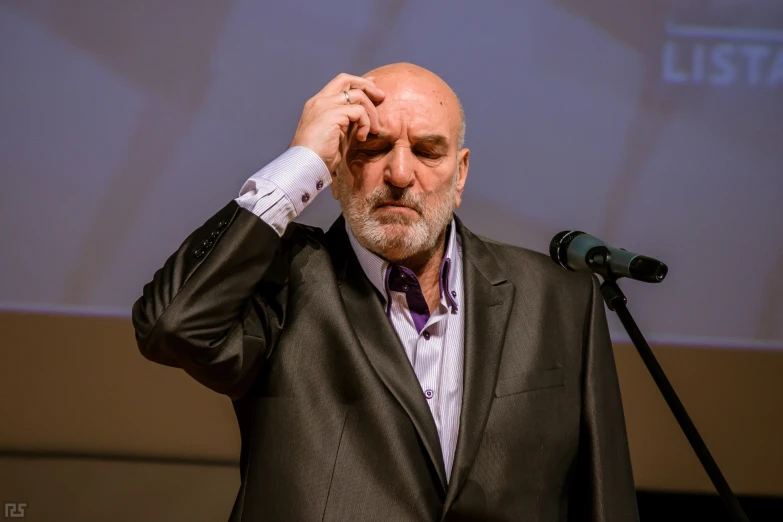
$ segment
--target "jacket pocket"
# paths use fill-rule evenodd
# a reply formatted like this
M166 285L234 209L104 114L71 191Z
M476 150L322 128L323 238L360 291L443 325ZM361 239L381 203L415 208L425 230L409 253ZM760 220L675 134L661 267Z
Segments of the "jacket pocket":
M564 382L562 368L555 368L547 370L527 372L517 376L499 380L496 386L495 393L495 397L500 397L535 390L563 386Z

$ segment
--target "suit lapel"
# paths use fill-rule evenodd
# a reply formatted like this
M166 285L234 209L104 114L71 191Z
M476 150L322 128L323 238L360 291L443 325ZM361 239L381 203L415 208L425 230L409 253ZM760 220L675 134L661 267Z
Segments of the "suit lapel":
M332 226L327 234L344 304L358 339L369 360L380 379L408 414L423 443L440 480L442 493L446 492L446 480L442 452L435 424L412 366L374 288L365 275L354 253L345 231L344 219L342 215Z
M467 230L457 217L457 226L463 241L464 283L466 295L465 314L465 358L462 406L455 457L443 512L446 513L464 484L471 467L484 432L494 394L505 335L514 299L514 287L503 275L494 257L482 240Z

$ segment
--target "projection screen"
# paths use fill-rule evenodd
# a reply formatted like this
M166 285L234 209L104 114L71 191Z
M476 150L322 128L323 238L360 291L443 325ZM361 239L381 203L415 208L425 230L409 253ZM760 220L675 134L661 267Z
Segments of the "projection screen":
M783 3L774 0L608 1L563 0L518 2L300 1L44 1L0 2L0 168L3 174L0 271L0 308L10 310L127 316L143 285L188 234L237 194L245 179L287 149L304 102L340 71L359 74L384 63L410 61L434 70L453 86L465 106L471 166L460 216L472 230L498 240L545 252L552 234L565 229L582 229L613 245L661 259L670 267L663 284L623 283L633 312L652 341L715 346L783 348ZM325 193L299 219L327 228L339 213L339 206ZM623 340L621 328L612 318L613 336Z

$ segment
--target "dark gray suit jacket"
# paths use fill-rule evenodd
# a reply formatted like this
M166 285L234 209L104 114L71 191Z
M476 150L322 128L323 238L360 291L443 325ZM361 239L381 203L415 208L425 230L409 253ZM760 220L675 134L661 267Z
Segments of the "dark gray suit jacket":
M193 233L155 274L132 309L140 353L152 361L181 368L207 387L232 397L241 432L241 485L230 521L557 521L633 522L638 518L621 401L603 304L595 278L561 270L544 255L480 238L456 221L463 242L465 298L465 348L464 393L453 473L447 484L437 431L419 384L375 289L364 274L352 250L341 218L327 231L292 223L282 238L262 220L232 201Z

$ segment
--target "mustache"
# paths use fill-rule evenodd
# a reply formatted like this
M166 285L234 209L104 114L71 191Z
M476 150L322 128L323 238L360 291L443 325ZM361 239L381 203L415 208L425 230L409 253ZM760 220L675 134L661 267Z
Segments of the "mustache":
M368 196L367 201L372 210L385 205L402 205L410 208L420 214L422 214L424 199L423 195L417 195L406 189L399 191L394 191L388 187L378 187Z

